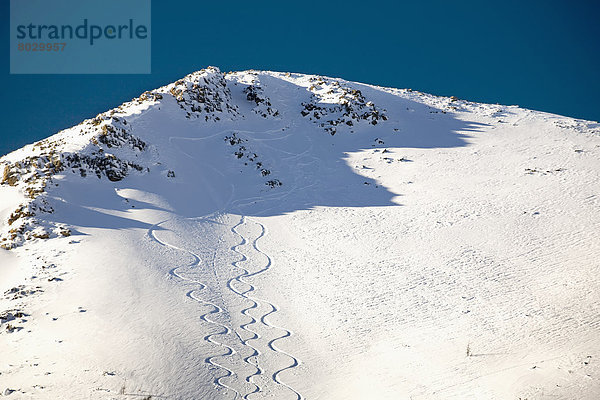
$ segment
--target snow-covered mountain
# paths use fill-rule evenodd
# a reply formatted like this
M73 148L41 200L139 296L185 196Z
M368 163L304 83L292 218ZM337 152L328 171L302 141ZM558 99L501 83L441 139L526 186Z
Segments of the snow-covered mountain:
M600 395L600 124L528 110L513 106L490 105L303 74L251 71L224 73L211 66L1 158L0 221L0 396L18 399L525 399L597 399Z

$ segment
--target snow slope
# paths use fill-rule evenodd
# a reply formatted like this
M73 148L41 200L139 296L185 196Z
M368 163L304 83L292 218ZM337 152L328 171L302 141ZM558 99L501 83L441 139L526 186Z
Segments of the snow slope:
M598 399L600 392L600 124L508 106L483 104L311 75L250 71L224 74L212 67L145 94L109 112L0 158L0 285L0 395L13 399L461 399Z

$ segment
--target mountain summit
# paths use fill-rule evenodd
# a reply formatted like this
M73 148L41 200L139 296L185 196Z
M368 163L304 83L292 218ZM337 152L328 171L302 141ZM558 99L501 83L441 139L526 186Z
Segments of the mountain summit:
M483 104L404 89L385 88L321 76L263 71L223 72L211 66L0 158L0 349L0 395L26 399L362 399L567 398L594 399L600 396L600 357L600 270L600 124L508 106Z

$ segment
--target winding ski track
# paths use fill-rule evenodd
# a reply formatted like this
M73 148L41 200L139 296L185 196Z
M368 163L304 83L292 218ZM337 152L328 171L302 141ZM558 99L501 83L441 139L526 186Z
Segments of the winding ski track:
M227 285L230 290L248 300L253 304L241 310L242 314L250 319L250 322L241 324L240 329L252 335L247 339L240 338L243 344L253 350L252 354L244 358L244 362L248 363L256 368L256 372L250 375L245 378L246 382L253 384L255 387L254 391L244 395L244 399L248 399L251 394L260 393L261 389L259 385L255 383L253 377L263 375L264 371L259 365L258 356L260 356L260 351L249 343L252 340L260 339L260 335L248 327L258 322L248 311L252 309L258 308L259 304L246 294L254 290L252 285L243 281L241 277L246 276L250 273L238 264L247 261L247 257L236 249L247 243L246 239L237 232L236 228L244 223L244 217L242 217L238 223L231 228L231 232L241 237L241 243L235 245L230 249L240 255L242 259L232 262L233 266L242 270L241 274L228 280ZM246 290L240 291L233 286L234 281L246 284L249 288ZM251 363L250 359L254 357L256 364Z
M225 354L219 354L211 355L205 358L205 362L212 366L223 370L226 374L216 378L214 382L217 386L230 391L234 393L234 400L242 397L238 391L232 387L222 382L223 379L230 378L234 378L236 375L232 370L213 360L219 357L226 357L235 354L235 350L226 344L218 341L213 338L216 336L226 335L232 332L230 328L221 323L208 318L209 315L223 313L223 309L217 305L209 301L202 299L195 294L203 290L207 287L205 283L197 280L188 278L178 273L178 270L184 266L178 266L170 269L169 274L184 281L201 285L200 289L195 289L187 292L186 296L201 304L209 306L213 308L200 316L200 319L206 322L222 329L222 332L213 333L206 335L203 339L226 350ZM196 254L188 250L183 249L163 241L157 238L154 232L156 228L169 220L165 220L151 226L147 232L150 239L163 246L188 253L193 259L192 263L184 267L197 268L202 263L202 259ZM214 214L209 214L207 218Z
M289 385L282 381L280 377L280 374L287 370L294 368L300 365L300 360L288 353L276 347L274 342L276 342L293 335L293 332L285 328L275 325L267 320L268 316L276 313L278 309L277 305L271 302L257 298L253 298L254 301L261 301L269 306L273 309L262 316L260 320L265 325L285 333L281 336L275 338L268 342L268 347L275 352L287 356L292 360L291 364L274 372L272 375L273 380L278 384L290 390L296 395L298 400L304 400L303 396ZM270 257L258 247L258 240L266 236L267 231L265 226L261 223L254 220L261 228L261 233L252 243L254 250L263 255L267 260L266 265L259 271L246 275L246 277L253 277L268 271L272 265L272 261Z
M272 261L270 257L258 248L258 240L264 237L267 231L264 225L257 221L250 220L261 227L261 231L258 237L252 240L242 235L236 228L246 223L250 218L242 216L240 220L231 230L234 234L238 235L241 241L231 249L242 257L231 264L243 271L240 275L230 279L227 286L235 293L241 296L251 302L250 306L242 310L242 314L250 318L251 322L240 325L240 329L251 334L252 337L243 341L243 343L254 350L253 354L245 358L246 363L250 363L249 359L253 357L257 360L256 368L256 372L246 378L247 382L253 383L256 387L255 391L244 396L245 400L252 394L260 392L260 387L253 382L253 377L264 374L264 370L258 366L258 357L262 353L248 342L261 338L259 334L248 327L259 322L268 327L283 332L283 334L268 341L267 346L271 351L287 357L291 360L290 365L279 369L272 373L271 377L275 383L292 391L298 400L303 400L303 396L292 387L281 380L280 374L287 370L294 368L300 365L300 360L288 353L275 346L276 342L285 338L293 336L293 332L285 328L277 326L268 321L267 317L278 311L278 306L272 302L252 296L251 293L255 291L255 287L244 279L257 276L269 270L272 265ZM267 261L265 265L257 271L251 273L246 269L239 266L239 263L249 260L247 256L237 249L248 243L252 243L253 250L265 257ZM249 313L249 310L258 308L261 303L270 307L271 310L260 316L258 320ZM248 287L246 290L239 290L233 286L233 282L241 283Z

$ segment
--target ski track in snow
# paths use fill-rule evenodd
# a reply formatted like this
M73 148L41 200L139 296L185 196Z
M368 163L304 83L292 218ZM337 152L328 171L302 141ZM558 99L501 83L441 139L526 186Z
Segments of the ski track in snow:
M300 365L300 361L295 357L288 353L276 347L275 342L291 336L293 335L292 331L286 329L275 325L267 321L267 317L277 312L278 308L274 303L263 300L257 298L258 301L262 301L270 306L272 310L261 317L261 322L270 327L285 332L282 336L272 339L268 344L269 348L278 353L288 356L292 360L292 364L273 373L272 377L275 382L285 387L294 392L299 400L303 399L302 395L295 390L290 386L284 383L279 377L280 374L285 371ZM264 225L258 222L261 228L261 234L253 242L253 248L267 258L267 264L263 269L254 273L248 275L248 277L255 276L264 272L270 269L272 265L272 261L269 256L258 248L258 240L266 235L267 231Z
M253 221L261 227L261 232L259 236L252 241L241 234L236 229L247 221L248 217L242 216L240 222L230 229L231 231L240 237L241 242L231 248L243 258L233 263L233 265L243 270L242 274L228 281L228 287L237 294L252 302L252 305L242 310L243 314L251 319L250 323L243 324L239 327L245 331L250 333L254 336L242 342L254 350L253 354L244 360L249 363L249 359L253 357L257 360L256 373L245 378L249 382L253 382L252 378L257 375L261 375L265 372L258 365L258 358L260 351L249 344L250 341L259 339L260 335L247 327L260 321L264 326L284 332L284 334L269 341L267 346L273 351L286 356L290 358L291 364L274 372L271 376L275 383L288 389L294 393L298 400L302 400L303 396L290 386L282 381L279 376L283 372L300 365L300 360L288 353L276 347L275 342L292 336L292 331L275 325L268 321L267 317L278 311L278 307L274 303L249 295L256 290L254 286L243 279L256 276L269 270L272 264L271 258L259 249L257 244L258 240L266 235L266 229L264 225L257 221ZM252 273L237 264L249 259L237 249L250 241L252 242L252 248L267 259L266 265L261 269ZM268 305L272 310L262 315L258 320L248 313L248 311L258 307L260 303ZM246 285L250 288L244 291L239 291L231 285L235 281ZM255 384L257 390L244 396L245 400L250 395L260 391L259 386Z
M217 354L206 357L205 362L217 368L224 370L226 374L215 379L214 383L218 386L231 391L234 393L234 400L241 397L240 393L235 389L220 381L226 378L235 377L236 375L233 371L222 365L212 360L219 357L226 357L235 354L235 350L231 347L223 343L214 340L214 336L228 335L232 330L225 325L208 318L209 315L223 313L223 309L212 302L200 298L194 294L207 288L206 284L197 280L184 277L176 271L183 266L179 266L171 269L169 274L182 280L201 285L200 289L195 289L186 293L186 296L202 304L211 306L213 309L201 315L199 319L223 329L223 331L218 333L213 333L206 335L204 339L211 343L224 348L228 351L224 354ZM186 267L198 268L202 261L198 255L188 250L183 249L158 239L154 233L155 229L167 220L153 225L148 231L148 236L153 240L163 246L187 253L193 257L194 261ZM214 215L210 214L204 218Z
M242 280L242 276L248 276L249 272L237 264L247 260L246 256L236 249L247 243L246 239L235 230L245 222L243 216L238 223L230 230L241 238L241 242L230 249L239 254L241 259L233 262L232 265L243 270L242 274L230 279L227 283L230 290L248 300L252 302L250 306L241 310L243 315L251 319L249 323L240 324L240 329L251 334L252 338L244 339L238 335L243 344L253 350L252 354L244 358L244 362L248 363L256 368L256 372L250 375L245 378L246 382L253 384L255 386L255 390L244 395L244 399L248 399L251 394L259 393L261 389L259 385L254 382L253 377L262 375L264 371L259 367L258 357L261 353L258 349L252 346L249 342L260 338L260 335L247 327L258 322L256 319L248 313L251 309L259 307L258 303L246 294L254 290L254 286ZM237 281L248 285L250 288L244 291L239 291L232 286L232 281ZM250 360L253 356L256 360L256 364L252 364Z

